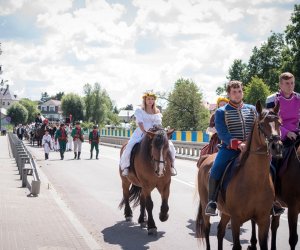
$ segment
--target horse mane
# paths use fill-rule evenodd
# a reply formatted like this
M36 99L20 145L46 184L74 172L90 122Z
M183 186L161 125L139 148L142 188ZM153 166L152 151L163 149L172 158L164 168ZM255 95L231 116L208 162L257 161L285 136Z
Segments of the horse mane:
M141 154L145 160L151 160L151 143L152 139L149 136L145 135L141 142L141 144L144 146L140 147L141 151Z
M261 120L265 118L269 113L270 111L266 109L263 109L261 113L255 120L252 126L252 128L251 132L248 136L246 143L246 151L241 154L240 159L239 167L238 167L236 172L244 166L248 158L250 153L250 149L253 136L254 128L254 126L256 126L260 116L261 117L263 118Z

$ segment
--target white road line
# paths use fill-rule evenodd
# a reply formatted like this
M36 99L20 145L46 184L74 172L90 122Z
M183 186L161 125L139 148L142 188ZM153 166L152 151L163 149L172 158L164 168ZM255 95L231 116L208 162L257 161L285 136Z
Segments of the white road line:
M181 180L176 177L172 177L172 181L173 180L186 185L190 187L195 188L195 185L192 184L188 182Z

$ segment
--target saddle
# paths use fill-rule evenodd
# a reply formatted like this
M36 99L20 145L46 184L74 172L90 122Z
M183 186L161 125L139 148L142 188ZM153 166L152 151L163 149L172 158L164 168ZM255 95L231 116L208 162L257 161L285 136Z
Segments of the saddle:
M226 195L226 191L229 184L232 178L240 166L240 156L238 156L231 159L231 160L226 167L226 168L221 178L221 180L218 188L221 193L223 199L225 202Z

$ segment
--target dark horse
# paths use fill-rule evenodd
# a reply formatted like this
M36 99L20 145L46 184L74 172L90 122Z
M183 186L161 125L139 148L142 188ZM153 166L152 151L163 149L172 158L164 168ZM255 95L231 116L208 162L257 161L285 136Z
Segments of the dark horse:
M45 135L46 124L43 123L41 126L36 127L34 131L33 132L32 144L34 147L34 142L37 141L37 145L38 147L42 146L42 140L44 133Z
M168 209L169 211L168 201L170 189L171 177L171 160L168 140L174 130L166 131L163 129L157 129L159 130L148 131L140 143L135 146L130 168L128 177L125 177L120 174L122 182L123 194L123 198L119 206L120 210L125 204L124 214L127 221L131 221L132 217L132 211L130 207L130 202L134 201L134 206L140 205L140 215L138 221L143 228L147 223L148 234L157 234L157 229L152 215L153 203L151 197L151 193L154 188L157 188L161 196L162 203L159 217L161 221L166 221L168 218ZM146 208L148 216L148 222L145 212ZM121 154L122 154L125 144L121 150Z
M300 178L300 139L297 139L293 145L293 148L288 160L287 165L287 169L278 180L278 183L280 187L277 193L277 198L283 202L288 208L289 239L290 249L295 250L295 247L298 241L297 227L298 219L298 215L300 212L300 186L299 182ZM276 249L276 237L277 231L279 224L280 217L276 216L275 218L273 215L271 226L272 234L272 238L271 249L274 250Z
M270 173L270 160L269 153L275 156L281 156L282 144L279 139L280 131L280 124L278 115L279 105L275 107L272 111L262 110L259 100L255 106L258 114L247 142L247 148L240 158L240 164L228 185L225 198L221 191L218 199L218 209L222 212L217 234L218 240L218 249L223 249L223 240L227 223L231 218L231 225L233 240L233 249L237 250L241 250L240 240L239 238L241 225L252 218L258 225L259 242L261 249L268 249L267 241L270 222L270 213L275 196L275 192ZM208 201L208 183L209 171L215 158L216 154L207 157L200 161L198 166L199 170L198 175L198 190L200 197L200 201L198 213L196 221L196 234L200 239L205 237L206 243L206 248L210 249L209 235L210 231L210 217L206 215L204 211ZM251 240L251 244L257 243Z

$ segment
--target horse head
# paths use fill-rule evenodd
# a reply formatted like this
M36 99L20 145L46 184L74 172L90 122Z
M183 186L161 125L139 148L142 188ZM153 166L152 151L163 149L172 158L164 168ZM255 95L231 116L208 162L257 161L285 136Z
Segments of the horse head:
M257 101L256 105L256 109L258 114L258 129L260 133L260 136L262 136L267 146L268 152L274 157L278 158L282 158L282 155L283 145L280 139L280 131L281 121L278 115L279 109L280 106L278 102L273 109L268 110L266 109L262 109L262 107L260 101Z
M169 141L168 141L171 135L174 131L174 129L168 130L162 129L164 128L156 128L158 127L148 130L147 132L147 136L151 139L151 157L155 167L155 173L160 177L164 176L164 173L168 164L170 164L170 162Z

